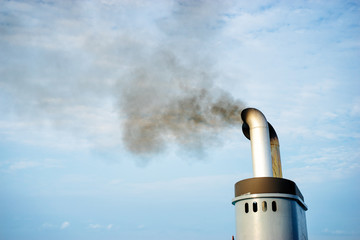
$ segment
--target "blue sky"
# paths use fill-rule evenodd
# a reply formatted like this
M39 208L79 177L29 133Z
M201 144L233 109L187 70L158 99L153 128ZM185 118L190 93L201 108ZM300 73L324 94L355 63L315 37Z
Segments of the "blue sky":
M277 131L280 141L284 177L295 181L305 197L309 238L317 240L328 239L359 239L360 187L360 1L139 1L135 0L61 1L0 1L0 238L8 240L73 239L173 239L228 239L235 234L234 208L231 203L234 183L252 176L250 144L237 125L222 128L205 135L197 135L195 147L171 135L162 136L159 147L150 153L139 154L131 150L126 142L126 127L133 110L124 107L131 96L140 102L131 102L131 107L147 115L176 96L203 89L225 93L247 106L260 109Z

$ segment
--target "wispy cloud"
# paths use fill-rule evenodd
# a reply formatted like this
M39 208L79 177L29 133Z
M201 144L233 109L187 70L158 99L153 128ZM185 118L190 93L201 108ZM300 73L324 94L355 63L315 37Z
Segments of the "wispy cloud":
M92 229L105 229L109 230L113 228L115 226L112 224L105 225L97 224L89 224L89 225L88 227Z
M329 102L338 108L344 102L331 100L340 98L334 93L343 83L331 68L342 52L329 51L337 48L337 44L327 39L336 39L342 43L353 39L352 31L344 33L344 26L352 26L353 31L357 25L353 24L355 11L338 2L329 5L319 2L312 6L304 2L256 2L249 4L226 1L195 5L172 2L153 5L142 1L128 1L117 3L113 1L88 2L81 4L60 3L56 4L17 2L4 3L4 8L12 14L2 15L3 28L2 43L7 44L16 52L19 46L27 50L18 53L23 58L13 58L14 54L7 53L8 46L4 48L6 59L2 68L3 78L0 89L6 93L7 101L18 116L3 120L0 124L0 131L7 139L28 144L65 148L115 147L121 145L123 114L118 110L119 88L124 88L123 81L133 74L136 64L147 67L155 65L146 59L157 53L159 47L168 48L184 63L194 68L193 60L204 63L190 52L197 52L198 57L212 60L208 56L214 54L220 67L225 66L217 75L221 76L231 73L237 78L227 87L241 98L245 97L252 104L274 109L272 102L276 102L278 109L284 109L282 127L298 135L307 136L313 134L307 119L316 112L320 115L335 114L329 107ZM133 21L129 24L118 14L114 14L109 6L135 10L122 12ZM316 136L335 137L320 124L316 128ZM205 70L201 73L208 73L217 68L214 63L196 66ZM93 21L94 17L90 9L100 14L109 11L108 18ZM333 7L338 7L344 11L342 15L330 14ZM359 111L352 99L347 105L352 107L352 114ZM214 48L210 40L204 41L203 36L207 39L217 39L218 48ZM302 127L287 127L291 121ZM22 55L27 51L31 52L36 48L36 54ZM234 83L238 84L241 91L235 92ZM218 84L228 80L223 77L219 77ZM181 35L172 29L184 29ZM238 76L249 79L241 82ZM271 75L272 81L263 81ZM324 63L324 57L332 64ZM19 73L18 68L22 68L24 73ZM212 49L210 54L204 49ZM194 76L192 71L187 78ZM222 55L224 49L227 56Z
M41 226L42 229L52 229L52 230L56 229L60 229L62 230L68 228L70 226L70 222L66 221L64 221L60 226L57 224L55 224L47 222L43 223Z
M60 229L65 229L69 227L70 225L71 224L67 221L66 221L61 224Z
M37 161L29 160L10 161L10 160L7 161L1 166L3 170L15 171L28 169L37 168L59 168L63 167L61 161L54 159L50 159L46 159Z
M55 225L47 222L46 222L42 224L41 227L43 229L51 229L57 227Z
M132 183L124 183L123 187L134 194L147 194L151 195L158 192L167 192L169 197L174 196L181 197L182 193L185 192L190 193L194 196L200 192L204 196L207 194L213 195L214 189L223 190L225 185L232 184L242 177L238 175L211 175L213 176L190 177L173 179L169 180L150 182ZM209 188L213 189L210 192L205 190Z
M336 229L336 230L331 229L327 229L327 228L323 230L323 233L331 235L340 236L346 236L353 235L357 232L353 231L348 231Z
M30 161L20 161L15 163L14 163L9 166L9 169L12 170L17 170L31 168L39 166L39 163L38 162Z
M89 224L89 228L96 229L102 228L103 227L99 224Z
M330 180L348 178L357 174L360 170L360 165L359 161L360 155L360 151L349 146L337 146L333 147L318 147L316 151L312 151L307 153L303 153L296 156L292 156L288 161L287 165L294 166L287 170L287 174L292 176L293 179L302 183L315 183L313 182L321 183ZM301 165L301 167L297 166Z

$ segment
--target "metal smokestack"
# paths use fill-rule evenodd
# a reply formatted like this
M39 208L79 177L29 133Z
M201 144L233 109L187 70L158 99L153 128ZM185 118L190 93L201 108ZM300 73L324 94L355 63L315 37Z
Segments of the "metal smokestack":
M293 181L282 178L282 174L279 147L279 142L275 130L267 121L265 117L259 110L253 108L249 108L242 111L241 116L244 122L243 127L243 133L251 142L254 178L242 180L235 184L235 197L232 202L235 206L236 216L236 236L235 240L267 240L271 239L276 240L308 240L305 211L308 209L304 202L304 198L297 186Z
M268 123L265 117L259 110L252 108L247 108L241 112L241 116L244 123L248 128L250 133L252 156L254 177L273 177L271 153L270 142L269 130Z
M282 173L280 153L280 147L278 137L275 130L269 122L267 122L265 116L258 110L254 108L247 108L242 111L241 116L244 123L243 124L242 129L244 134L251 142L253 166L254 177L263 177L259 174L266 172L269 174L269 169L272 165L272 175L267 176L282 177ZM269 150L271 153L271 159L269 159Z

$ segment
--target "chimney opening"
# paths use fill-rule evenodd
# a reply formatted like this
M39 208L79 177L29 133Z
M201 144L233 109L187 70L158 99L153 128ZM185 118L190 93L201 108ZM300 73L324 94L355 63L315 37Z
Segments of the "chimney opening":
M267 211L267 203L268 202L264 201L262 203L262 211L265 212Z
M257 202L253 202L253 212L257 212L258 210Z
M273 201L272 204L272 211L275 212L277 211L277 206L276 201Z

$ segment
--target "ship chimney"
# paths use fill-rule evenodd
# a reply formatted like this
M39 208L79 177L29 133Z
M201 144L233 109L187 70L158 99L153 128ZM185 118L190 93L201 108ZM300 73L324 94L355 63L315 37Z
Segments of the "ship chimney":
M235 184L235 197L232 202L235 206L236 218L236 235L235 240L267 240L271 239L278 240L308 240L305 211L308 209L304 201L304 197L294 182L290 180L282 178L282 173L278 138L275 130L260 111L254 108L247 108L242 111L241 116L243 120L243 133L251 142L253 169L254 178L245 179L240 181Z

